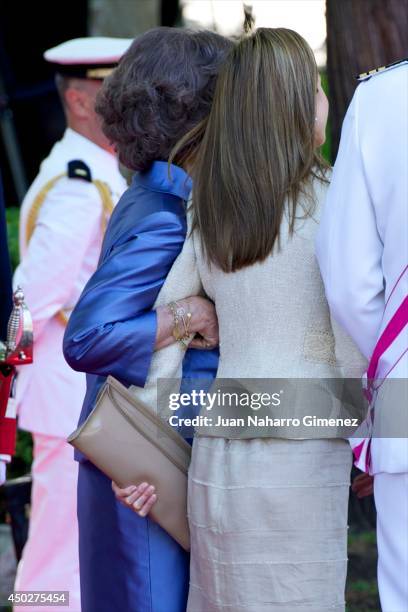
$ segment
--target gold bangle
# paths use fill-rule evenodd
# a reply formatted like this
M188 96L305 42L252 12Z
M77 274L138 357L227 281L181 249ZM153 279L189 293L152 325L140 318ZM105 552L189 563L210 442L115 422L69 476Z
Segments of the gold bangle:
M186 348L187 350L189 342L191 333L190 332L190 328L192 316L191 312L183 307L178 302L174 301L169 303L168 307L173 316L174 325L172 334L176 341L180 342L185 350Z

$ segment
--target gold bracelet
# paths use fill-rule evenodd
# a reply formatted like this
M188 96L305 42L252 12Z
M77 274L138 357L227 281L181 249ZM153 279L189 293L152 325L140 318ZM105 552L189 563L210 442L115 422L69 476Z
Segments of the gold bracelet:
M192 316L191 312L184 310L186 309L177 302L169 302L168 307L173 316L174 324L173 330L172 334L176 341L180 342L184 349L188 348L189 341L191 333L190 332L190 328Z

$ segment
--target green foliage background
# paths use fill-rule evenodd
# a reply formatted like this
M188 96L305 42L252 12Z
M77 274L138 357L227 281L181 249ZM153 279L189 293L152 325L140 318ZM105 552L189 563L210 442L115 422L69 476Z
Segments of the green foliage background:
M326 132L326 140L324 144L321 149L321 152L324 158L331 164L333 163L331 156L331 139L330 118L329 114L329 119L327 123ZM329 88L327 75L325 71L320 72L322 87L328 97L329 92Z
M19 207L10 207L6 209L7 230L8 234L8 243L9 249L12 265L13 270L17 267L19 260L18 230L19 220Z

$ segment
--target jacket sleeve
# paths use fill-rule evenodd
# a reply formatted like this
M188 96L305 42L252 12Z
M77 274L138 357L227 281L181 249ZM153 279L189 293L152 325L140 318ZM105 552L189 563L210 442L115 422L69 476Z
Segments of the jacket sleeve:
M355 342L365 357L369 357L376 342L384 308L384 282L381 262L383 247L376 223L376 217L368 185L359 143L358 124L357 120L359 88L358 87L346 116L343 126L340 146L317 237L317 256L329 305L333 316L340 323Z
M25 300L33 318L35 339L38 340L46 323L68 304L86 253L90 243L100 231L102 208L98 192L93 184L80 180L62 178L50 191L40 211L39 218L25 254L14 275L14 286L20 285L24 292Z
M125 237L115 244L105 256L86 286L70 318L64 338L64 355L70 366L76 370L103 376L112 375L129 384L143 386L147 377L156 338L156 313L152 309L158 294L174 261L182 248L185 236L185 222L175 214L161 211L147 216Z

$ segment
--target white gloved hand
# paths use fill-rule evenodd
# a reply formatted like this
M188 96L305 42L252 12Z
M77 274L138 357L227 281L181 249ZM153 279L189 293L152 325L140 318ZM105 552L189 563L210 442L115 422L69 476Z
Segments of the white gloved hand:
M0 459L0 487L6 480L6 467L7 463L3 460Z

